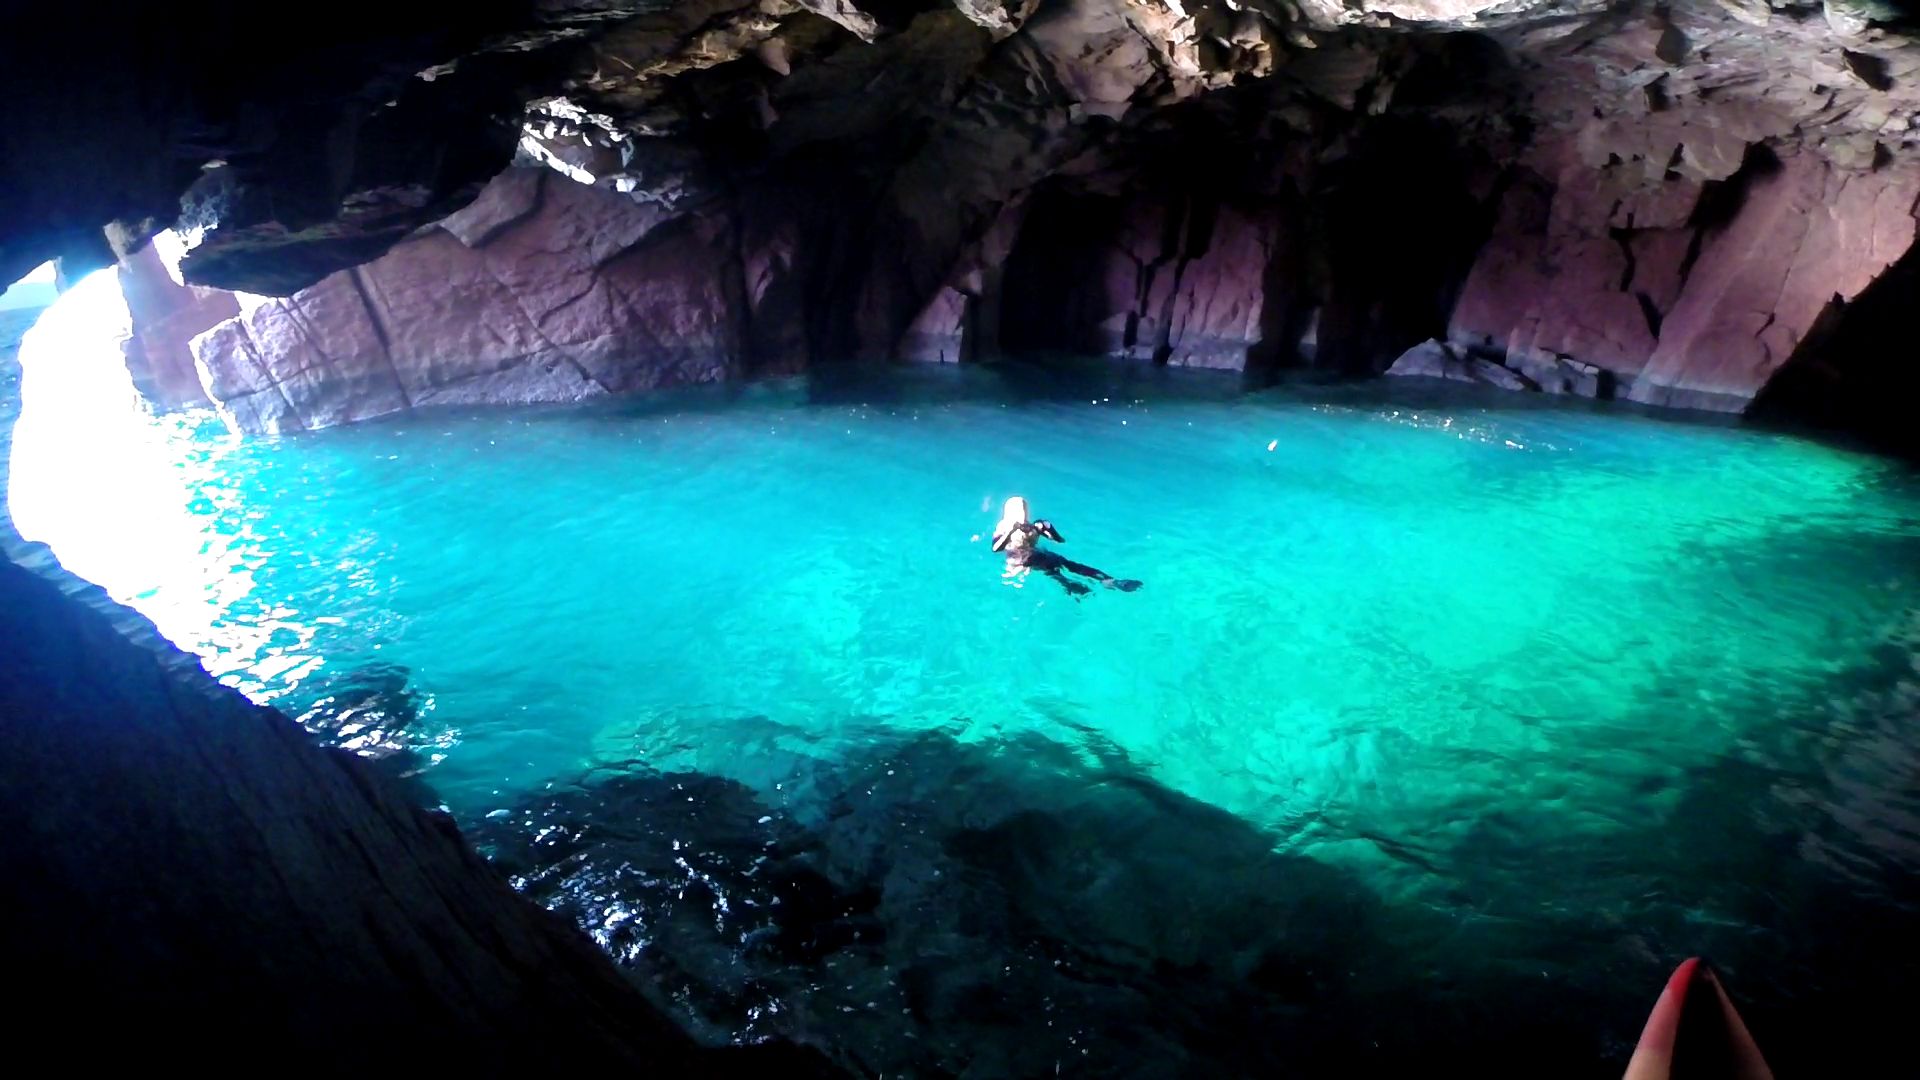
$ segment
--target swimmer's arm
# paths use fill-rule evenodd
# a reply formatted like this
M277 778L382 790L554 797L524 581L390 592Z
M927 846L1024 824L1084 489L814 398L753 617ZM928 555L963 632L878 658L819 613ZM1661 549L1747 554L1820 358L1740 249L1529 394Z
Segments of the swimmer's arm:
M1047 538L1056 542L1065 543L1064 539L1049 521L1043 520L1035 523L1035 527Z
M992 542L991 550L995 552L999 552L1003 550L1011 539L1012 531L996 534Z

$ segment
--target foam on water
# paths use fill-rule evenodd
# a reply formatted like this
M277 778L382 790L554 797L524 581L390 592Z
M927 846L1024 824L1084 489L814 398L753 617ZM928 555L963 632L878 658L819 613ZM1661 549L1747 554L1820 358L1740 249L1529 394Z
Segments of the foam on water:
M665 814L678 824L659 872L700 875L703 820L798 829L838 895L870 884L894 951L870 960L878 983L900 984L911 919L883 899L909 856L897 836L834 847L851 801L875 800L862 832L997 828L1030 797L1059 831L1081 803L1038 789L1084 785L1096 820L1201 821L1152 857L1208 890L1210 840L1289 861L1274 880L1363 893L1381 912L1361 948L1312 963L1375 967L1299 993L1375 1018L1341 1027L1326 1055L1381 1051L1388 1007L1472 1023L1527 1002L1470 1002L1466 991L1559 997L1574 1011L1543 1028L1575 1060L1612 1070L1670 963L1694 951L1718 954L1786 1057L1814 1054L1816 1021L1850 1011L1883 981L1854 929L1808 945L1809 904L1905 926L1920 858L1913 722L1920 601L1920 485L1903 466L1783 435L1516 398L1405 386L1244 392L1224 377L1118 369L926 371L679 395L585 409L423 414L293 438L236 440L192 415L140 427L143 458L76 465L71 431L35 429L31 366L27 416L15 440L12 499L21 528L154 621L220 678L361 748L403 748L432 793L498 849L547 839L555 792L587 793L611 777L679 776L689 797L752 805L675 818L656 796L568 803L565 828L645 829L594 814ZM990 1057L979 1038L934 1052L806 999L835 1000L811 968L784 996L711 978L668 995L715 1038L802 1032L869 1069L1032 1071L1045 1061ZM1073 599L1047 579L1006 582L986 542L1002 499L1018 491L1067 536L1062 552L1145 586ZM543 894L596 929L653 919L626 958L659 974L678 938L656 895L600 874L579 890ZM1121 853L1078 903L1106 914L1143 903ZM1008 940L1120 940L1162 959L1186 954L1103 927L1007 931ZM1075 1042L1050 1048L1097 1071L1107 1016L1088 1004ZM719 921L711 942L736 970L756 926ZM1098 837L1040 860L1053 876L1113 849ZM951 830L924 874L972 865ZM643 856L575 844L567 852L605 869ZM754 895L743 879L710 888L720 909ZM1128 1044L1145 1073L1191 1067ZM1259 905L1180 918L1261 921ZM933 1040L948 1013L906 1006ZM1162 792L1138 805L1098 802L1120 789ZM1285 1049L1223 1068L1288 1062ZM1024 882L1027 909L1055 884Z

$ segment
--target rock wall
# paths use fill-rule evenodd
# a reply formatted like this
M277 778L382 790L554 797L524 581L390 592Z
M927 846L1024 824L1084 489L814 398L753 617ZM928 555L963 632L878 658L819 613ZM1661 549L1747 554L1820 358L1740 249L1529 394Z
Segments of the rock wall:
M561 402L666 386L788 372L863 357L932 362L979 361L1007 352L1066 351L1180 366L1251 370L1300 359L1375 371L1409 343L1441 331L1449 293L1471 256L1479 226L1432 228L1432 193L1382 213L1349 191L1351 175L1371 173L1380 163L1363 154L1351 167L1291 173L1237 157L1230 166L1258 178L1227 188L1144 183L1132 158L1106 160L1093 180L1045 181L1007 198L977 238L952 246L950 266L917 311L900 304L898 276L919 271L894 265L886 288L861 289L882 268L866 242L875 232L925 233L896 219L894 205L843 206L824 223L804 220L809 191L754 186L698 197L671 208L534 167L512 168L494 180L472 205L369 262L282 299L248 299L244 311L191 341L199 382L236 430L260 433L313 429L435 404ZM1341 252L1350 245L1370 249L1382 232L1427 240L1389 271ZM1480 215L1456 182L1433 185L1463 201L1465 221ZM1334 340L1310 340L1315 326L1334 327Z
M1249 178L1229 188L1157 181L1129 161L1106 160L1093 178L1051 178L1007 200L980 236L957 249L946 277L905 325L886 297L848 298L871 264L831 261L885 222L850 210L822 228L793 220L795 194L752 189L669 208L529 166L503 172L473 205L370 262L283 299L263 300L191 342L198 378L187 384L178 364L147 361L159 405L212 398L239 431L311 429L432 404L573 401L597 395L803 369L864 354L914 361L977 361L1008 352L1078 352L1140 362L1254 371L1307 363L1354 373L1379 372L1416 341L1443 339L1454 353L1505 368L1498 385L1693 408L1744 410L1786 364L1804 356L1851 301L1914 246L1920 164L1849 170L1811 150L1752 144L1718 180L1668 176L1648 185L1617 164L1596 167L1549 146L1478 190L1474 154L1411 154L1397 132L1389 158L1356 149L1348 162L1230 163ZM151 262L127 272L141 355L179 357L179 334L236 305L222 294L179 289ZM146 322L135 287L159 274L158 289L193 301ZM1397 199L1387 179L1424 162L1431 174L1417 199ZM1401 375L1432 366L1416 358L1391 369Z
M1045 221L1022 237L1007 279L1005 340L1018 349L1075 352L1174 365L1242 370L1257 361L1274 336L1273 321L1288 299L1268 285L1279 269L1288 224L1273 207L1239 206L1202 199L1120 199L1083 195L1053 197L1045 206Z
M1870 171L1846 170L1803 150L1776 164L1765 159L1748 179L1743 202L1732 221L1702 240L1699 256L1684 276L1679 296L1662 324L1657 344L1629 396L1650 403L1743 408L1818 330L1823 319L1837 315L1913 245L1920 202L1920 167L1911 164Z
M676 218L619 193L578 184L542 168L503 172L469 207L363 266L335 274L285 299L265 299L191 342L200 382L233 426L241 431L276 432L317 428L429 405L492 402L560 402L679 383L713 381L743 374L748 306L728 213L707 211Z
M495 33L478 46L463 25L436 39L396 22L392 57L455 53L397 83L384 60L333 74L380 108L359 116L345 103L293 118L271 97L254 133L238 120L207 124L205 163L183 202L187 278L299 297L250 312L212 344L206 388L247 431L317 426L437 401L550 400L858 359L975 360L1006 350L1076 348L1147 362L1247 369L1303 363L1373 374L1425 339L1506 367L1521 385L1695 407L1741 409L1782 369L1806 358L1847 304L1912 245L1912 172L1920 166L1920 51L1896 8L1847 2L1284 4L1102 0L894 5L735 0L669 5L594 1L482 12ZM486 109L518 138L518 155L608 196L488 190L473 214L501 230L417 229L471 195L499 158L471 124ZM125 251L166 215L119 219L108 242ZM581 262L560 250L589 220L605 235ZM327 268L368 261L349 281L316 282ZM287 141L318 123L325 140Z
M1920 163L1887 164L1873 169L1847 169L1804 147L1782 155L1757 143L1718 178L1675 177L1638 185L1616 165L1596 169L1576 160L1561 163L1552 181L1522 169L1501 201L1498 224L1476 262L1448 326L1454 345L1501 362L1541 388L1623 397L1654 404L1732 411L1744 409L1829 321L1914 245L1920 190ZM1598 369L1598 381L1567 383L1554 378L1571 364Z
M240 312L236 296L223 290L184 285L174 280L154 247L148 246L120 261L116 271L134 330L125 347L126 362L137 389L148 402L163 410L211 403L197 374L191 340Z

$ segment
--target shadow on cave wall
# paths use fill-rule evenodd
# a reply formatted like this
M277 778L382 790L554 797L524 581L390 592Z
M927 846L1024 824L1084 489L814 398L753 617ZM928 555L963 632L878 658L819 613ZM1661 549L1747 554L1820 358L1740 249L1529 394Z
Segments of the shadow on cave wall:
M1323 211L1316 216L1316 247L1325 257L1325 301L1317 336L1326 345L1314 357L1315 365L1353 374L1378 374L1408 348L1428 338L1443 337L1460 288L1490 230L1498 193L1475 192L1486 166L1458 143L1457 135L1437 125L1403 121L1378 123L1330 173Z
M1795 358L1773 375L1748 412L1763 421L1839 434L1912 459L1920 459L1920 424L1912 404L1920 398L1920 364L1913 363L1914 311L1920 304L1920 247L1916 245L1848 305L1835 299Z
M1161 364L1187 353L1205 367L1224 349L1223 366L1243 367L1256 378L1275 369L1303 365L1346 375L1376 375L1406 348L1444 333L1454 300L1492 223L1491 171L1444 126L1419 119L1380 118L1329 145L1315 146L1311 135L1281 136L1263 144L1218 115L1195 110L1148 149L1125 185L1108 191L1074 178L1049 180L1036 191L1006 265L1000 341L1008 354L1031 357L1057 353L1108 355ZM1251 321L1226 313L1251 307Z

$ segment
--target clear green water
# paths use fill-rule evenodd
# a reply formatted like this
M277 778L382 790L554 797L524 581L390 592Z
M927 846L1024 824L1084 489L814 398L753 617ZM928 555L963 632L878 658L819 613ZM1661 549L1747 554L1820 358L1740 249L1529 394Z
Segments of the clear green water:
M1202 374L940 370L675 396L591 409L430 414L294 438L235 440L194 416L127 427L123 447L86 456L109 421L38 423L32 364L11 473L19 527L138 609L224 680L417 777L535 895L576 917L694 1026L713 1039L798 1033L871 1072L1171 1074L1469 1058L1503 1072L1615 1073L1668 969L1687 954L1716 956L1774 1056L1800 1067L1892 1037L1875 1025L1915 966L1887 937L1910 930L1920 864L1915 646L1920 640L1920 483L1902 466L1786 436L1413 386L1244 392ZM1045 578L1009 583L982 537L1015 491L1067 535L1062 553L1146 585L1074 600Z

